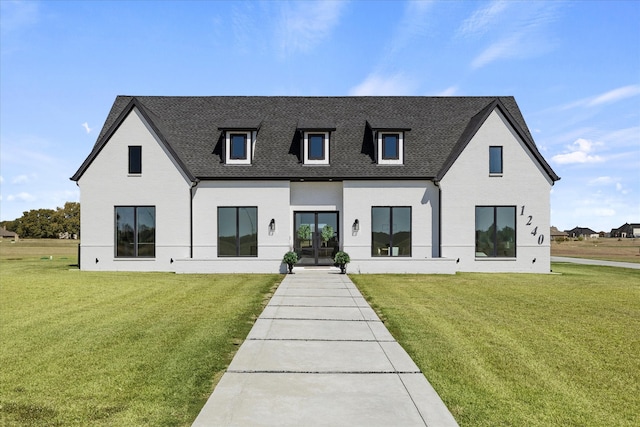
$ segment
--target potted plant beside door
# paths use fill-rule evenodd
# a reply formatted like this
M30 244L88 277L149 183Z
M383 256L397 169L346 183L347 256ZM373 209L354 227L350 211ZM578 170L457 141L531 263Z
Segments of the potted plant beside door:
M289 274L293 274L293 267L298 261L298 256L296 252L290 251L284 255L283 259L283 263L287 264L288 268Z
M335 256L334 261L340 268L341 272L341 274L346 274L346 264L350 262L350 257L346 252L340 251L338 252L337 252Z

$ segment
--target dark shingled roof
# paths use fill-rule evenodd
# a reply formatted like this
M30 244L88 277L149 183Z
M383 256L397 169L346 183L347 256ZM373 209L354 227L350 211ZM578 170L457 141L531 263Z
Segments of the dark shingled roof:
M118 96L90 155L71 179L78 180L133 107L137 107L145 117L190 179L298 179L317 180L336 179L441 179L490 113L497 107L501 110L553 181L559 179L539 153L518 107L513 97L238 97L202 97ZM254 157L251 165L224 165L222 157L223 130L235 127L245 129L258 129ZM300 132L302 128L331 130L330 143L330 166L303 165L300 160ZM404 165L376 165L372 129L390 129L404 130Z

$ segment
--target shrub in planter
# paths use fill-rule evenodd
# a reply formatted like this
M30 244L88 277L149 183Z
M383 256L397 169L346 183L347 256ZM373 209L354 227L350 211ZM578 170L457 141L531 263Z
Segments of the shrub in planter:
M346 264L350 262L350 257L346 252L340 251L338 252L335 254L334 262L340 267L342 275L346 273Z
M288 265L288 269L290 274L292 273L293 266L298 262L298 256L295 252L291 251L289 251L284 255L283 259L283 263L284 263Z

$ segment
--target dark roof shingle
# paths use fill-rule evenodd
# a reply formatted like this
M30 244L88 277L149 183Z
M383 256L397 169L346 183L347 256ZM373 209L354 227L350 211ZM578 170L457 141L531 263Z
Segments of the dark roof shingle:
M472 131L474 118L497 102L513 120L522 137L553 180L559 179L540 155L517 105L513 97L224 97L204 97L118 96L115 101L91 154L72 178L77 180L102 148L126 113L135 105L149 118L189 177L200 179L381 179L434 179L466 144L463 140ZM258 128L253 165L228 167L223 163L218 145L224 128L232 124ZM300 163L297 134L302 125L331 129L330 146L330 165L321 167L305 166ZM404 165L376 165L373 155L372 127L381 125L409 129L404 136Z

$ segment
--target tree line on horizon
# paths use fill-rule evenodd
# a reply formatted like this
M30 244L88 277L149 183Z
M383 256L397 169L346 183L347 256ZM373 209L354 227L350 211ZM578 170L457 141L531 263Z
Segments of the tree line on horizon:
M66 202L63 207L58 207L55 209L33 209L29 211L25 211L21 217L11 221L1 221L0 225L8 230L17 233L20 238L61 238L62 235L66 238L79 238L80 230L80 203L76 202Z

